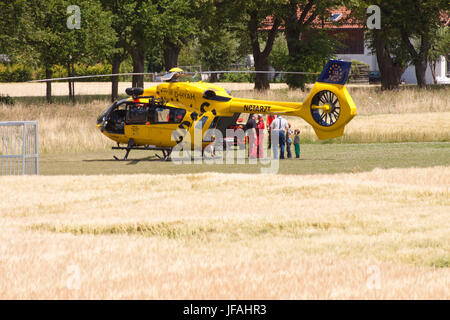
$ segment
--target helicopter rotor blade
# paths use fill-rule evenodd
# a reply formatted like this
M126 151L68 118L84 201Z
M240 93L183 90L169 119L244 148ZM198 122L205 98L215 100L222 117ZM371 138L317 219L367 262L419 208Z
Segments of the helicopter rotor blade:
M80 76L66 77L45 79L33 80L27 82L34 83L47 82L60 81L82 79L97 78L102 77L125 76L145 75L160 76L162 81L170 81L177 72L170 73L128 73L106 74L92 75ZM185 75L210 74L238 73L244 73L267 74L286 74L309 75L318 75L321 73L307 72L301 72L279 71L265 71L245 70L227 71L208 71L186 72L181 73Z
M80 76L68 77L56 78L44 79L27 81L30 82L45 82L60 81L74 79L85 79L103 77L124 76L145 75L154 75L156 74L154 73L120 73L116 74L106 74L94 75ZM158 73L155 75L157 76L165 75L166 73L162 74Z
M314 75L320 75L320 73L308 72L300 72L280 71L266 71L246 70L238 70L234 71L208 71L188 72L184 72L184 74L210 74L231 73L245 73L266 74L288 74L307 75L309 74Z

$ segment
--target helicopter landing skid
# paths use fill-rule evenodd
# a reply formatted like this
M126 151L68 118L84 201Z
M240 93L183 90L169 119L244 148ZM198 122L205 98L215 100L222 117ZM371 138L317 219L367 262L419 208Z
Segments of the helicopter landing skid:
M172 150L169 148L164 148L145 146L140 147L136 146L132 146L122 147L119 145L116 147L112 147L113 150L126 150L126 153L123 159L119 159L118 157L114 156L113 156L115 160L122 161L126 161L128 160L128 156L131 150L139 150L158 151L162 151L163 155L163 156L156 154L152 157L155 157L161 160L165 161L169 160L170 155Z

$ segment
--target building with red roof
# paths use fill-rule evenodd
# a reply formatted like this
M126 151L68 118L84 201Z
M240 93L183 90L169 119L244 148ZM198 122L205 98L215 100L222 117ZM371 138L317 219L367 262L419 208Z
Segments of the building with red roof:
M312 22L312 27L318 29L323 29L329 34L338 36L339 40L343 45L335 54L337 59L347 60L348 61L357 60L369 65L370 70L375 71L379 71L376 55L371 52L364 40L365 25L351 16L351 11L345 7L341 7L330 11L330 15L327 19L322 19L318 17ZM436 66L436 76L438 83L450 83L450 53L445 56L441 56ZM406 83L413 84L417 84L414 65L409 65L402 77ZM450 17L448 13L442 12L441 19L443 25L450 26ZM272 18L268 17L263 23L264 27L259 30L267 30L271 28L272 24ZM433 80L429 66L426 72L426 80L428 84L433 83ZM300 16L301 12L299 9L298 15ZM279 28L283 31L283 25Z

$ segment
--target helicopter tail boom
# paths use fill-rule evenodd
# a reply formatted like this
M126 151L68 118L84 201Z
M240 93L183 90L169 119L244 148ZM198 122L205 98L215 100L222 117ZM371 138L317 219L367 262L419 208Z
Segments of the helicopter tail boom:
M345 86L347 80L350 72L351 62L336 60L330 60L322 72L318 80L314 85L304 103L272 101L257 100L233 98L230 104L229 112L236 112L270 114L275 114L301 117L312 126L317 136L321 140L339 137L343 135L345 125L356 115L356 107L350 95Z

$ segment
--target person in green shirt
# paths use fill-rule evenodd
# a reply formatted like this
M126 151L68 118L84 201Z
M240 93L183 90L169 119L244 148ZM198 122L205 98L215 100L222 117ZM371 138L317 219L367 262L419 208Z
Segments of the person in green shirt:
M300 158L300 130L298 129L297 128L294 132L294 143L296 158Z

